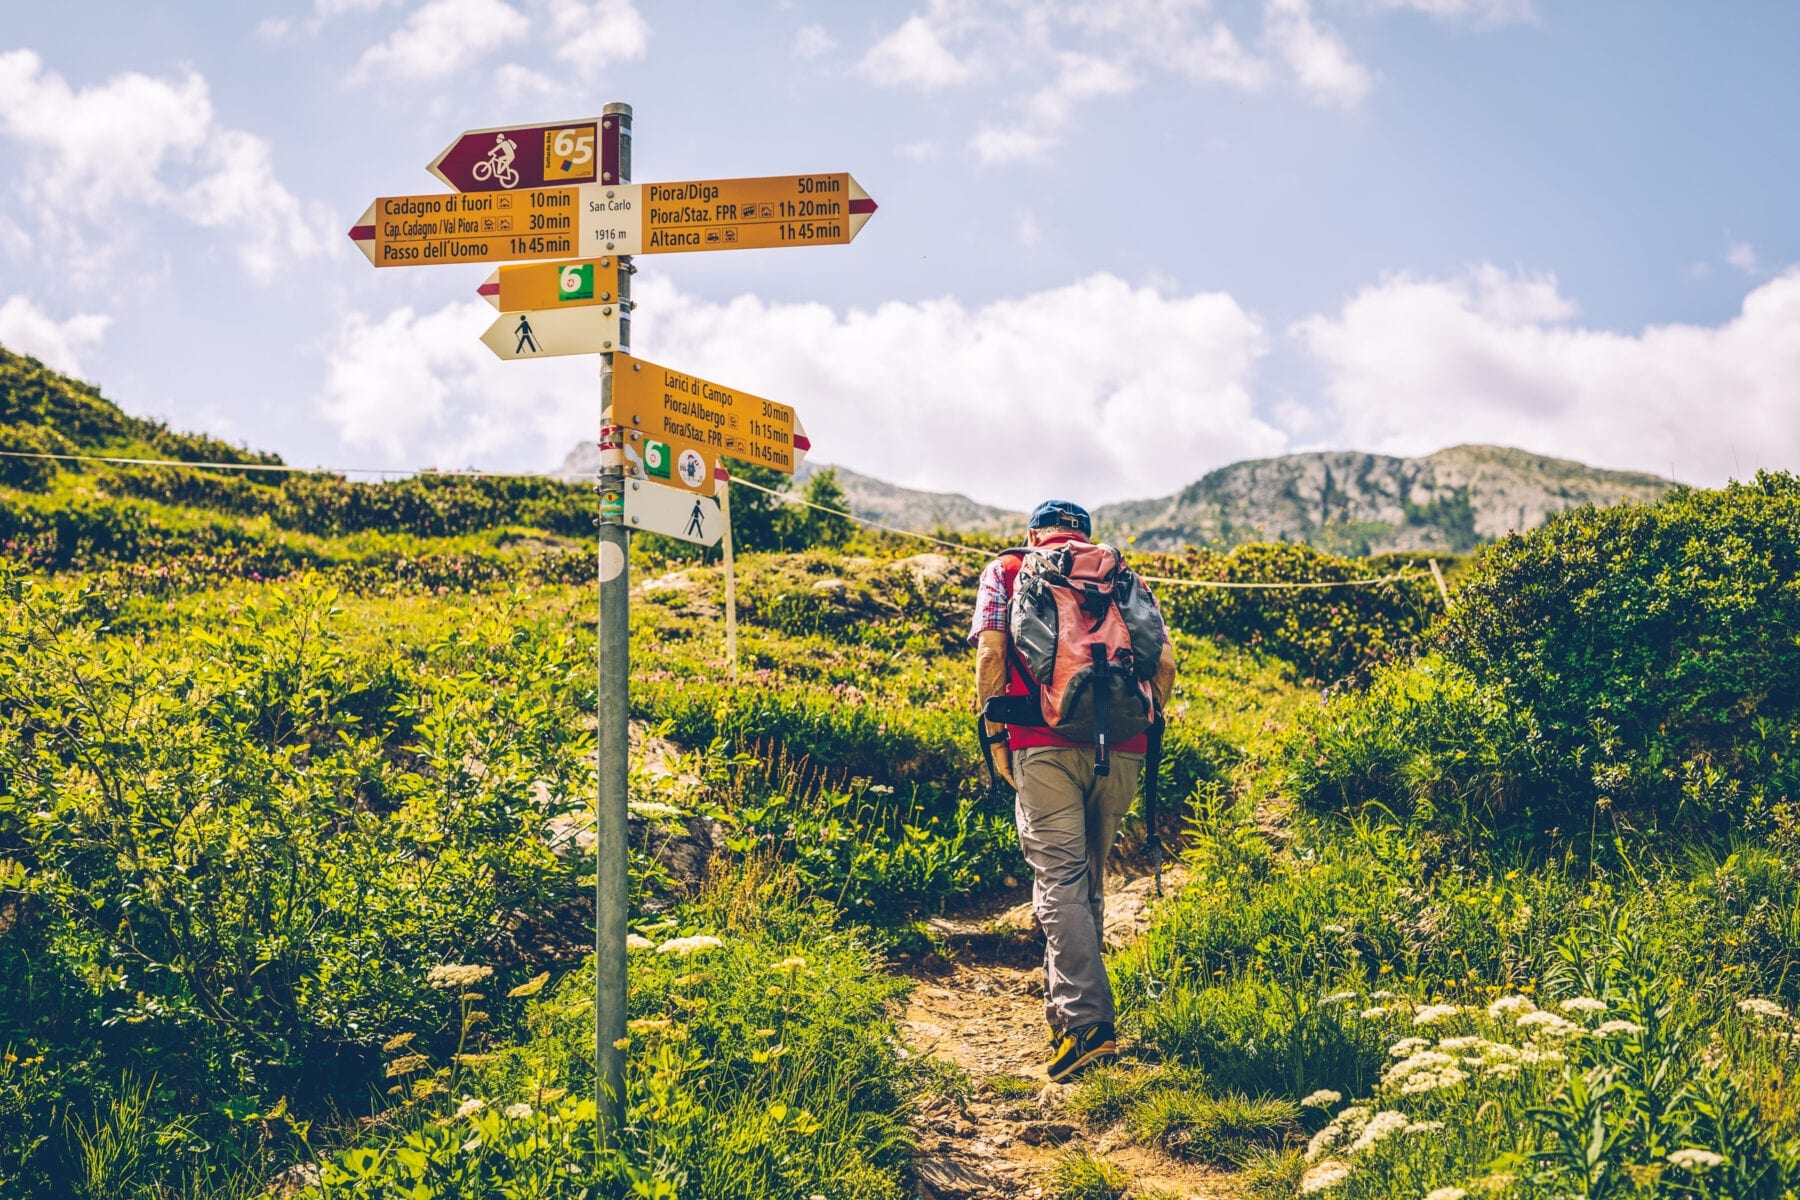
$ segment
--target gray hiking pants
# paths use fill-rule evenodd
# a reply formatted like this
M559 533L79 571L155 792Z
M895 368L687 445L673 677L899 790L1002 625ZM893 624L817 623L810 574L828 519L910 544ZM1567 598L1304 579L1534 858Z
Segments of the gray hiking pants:
M1111 753L1111 774L1095 777L1092 748L1028 747L1013 754L1012 765L1017 786L1016 819L1024 856L1034 874L1033 909L1045 936L1045 994L1047 1022L1065 1033L1115 1019L1114 1000L1103 960L1105 863L1123 819L1132 804L1144 754Z

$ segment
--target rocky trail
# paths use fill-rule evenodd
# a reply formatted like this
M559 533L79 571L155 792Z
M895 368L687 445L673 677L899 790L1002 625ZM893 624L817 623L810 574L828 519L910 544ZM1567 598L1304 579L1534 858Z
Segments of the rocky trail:
M1063 1109L1072 1086L1048 1084L1043 1066L1050 1053L1042 999L1042 941L1028 902L995 914L933 919L932 930L952 950L948 960L932 955L906 972L917 981L900 1024L912 1054L934 1057L961 1068L971 1084L965 1097L948 1090L926 1105L914 1120L919 1149L914 1164L915 1188L923 1200L992 1200L1004 1197L1055 1197L1052 1173L1064 1155L1079 1148L1108 1159L1130 1176L1128 1196L1159 1195L1213 1199L1239 1196L1232 1174L1176 1159L1132 1142L1122 1129L1093 1129ZM1157 900L1150 874L1135 878L1110 876L1106 919L1109 949L1139 937ZM1184 876L1179 864L1164 874L1164 891L1172 896Z

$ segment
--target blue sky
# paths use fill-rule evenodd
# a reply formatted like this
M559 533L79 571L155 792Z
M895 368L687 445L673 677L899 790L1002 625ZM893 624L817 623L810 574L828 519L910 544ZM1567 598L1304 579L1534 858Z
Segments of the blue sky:
M477 341L493 314L472 295L485 267L372 270L343 233L375 195L437 189L424 164L463 128L591 115L610 99L635 106L635 182L849 169L882 207L850 247L640 257L634 344L639 354L795 404L823 461L1021 508L1048 491L1098 501L1166 493L1236 458L1323 447L1418 453L1461 441L1491 441L1704 483L1800 462L1800 167L1790 149L1800 106L1800 6L1521 0L918 0L850 5L633 0L264 0L260 3L4 3L0 26L0 342L95 380L124 407L319 465L547 469L594 428L597 393L592 360L499 364Z

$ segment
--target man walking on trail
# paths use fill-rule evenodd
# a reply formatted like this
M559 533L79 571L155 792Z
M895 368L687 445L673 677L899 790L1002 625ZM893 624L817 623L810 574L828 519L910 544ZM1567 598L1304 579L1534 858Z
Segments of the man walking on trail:
M1034 874L1033 909L1045 936L1045 1000L1053 1050L1046 1070L1052 1082L1116 1056L1114 1000L1103 960L1105 864L1122 821L1133 802L1147 741L1141 732L1108 749L1105 736L1065 737L1034 713L1054 682L1033 680L1014 636L1032 639L1013 611L1014 595L1045 578L1075 594L1069 614L1082 618L1051 625L1057 674L1080 676L1092 650L1093 680L1102 673L1106 653L1085 644L1072 656L1062 644L1111 620L1110 606L1129 610L1132 638L1112 656L1130 668L1121 694L1138 701L1136 730L1161 713L1175 681L1175 660L1160 614L1148 593L1110 549L1090 545L1091 518L1085 509L1065 501L1046 501L1031 513L1027 537L1031 551L1010 551L993 560L981 574L970 640L977 646L977 709L984 712L990 699L1003 697L996 707L1040 723L1004 724L984 721L984 736L996 741L993 767L1016 790L1015 815L1023 853ZM1110 562L1117 585L1070 578L1075 562ZM1065 575L1044 575L1033 551L1070 550L1058 560ZM1108 725L1108 701L1102 698L1084 729Z

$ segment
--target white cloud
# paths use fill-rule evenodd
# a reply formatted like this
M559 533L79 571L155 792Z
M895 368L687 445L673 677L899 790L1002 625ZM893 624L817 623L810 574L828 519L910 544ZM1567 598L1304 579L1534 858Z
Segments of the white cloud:
M1265 40L1290 69L1303 93L1316 101L1352 108L1361 102L1374 83L1368 70L1355 60L1338 35L1314 21L1310 0L1268 0L1265 11Z
M1495 26L1518 22L1531 22L1537 19L1532 0L1376 0L1379 7L1390 9L1410 9L1441 19L1472 19L1485 26Z
M1179 294L1098 274L1058 288L971 309L949 298L840 313L820 304L772 304L748 295L720 304L682 294L658 278L638 289L644 309L657 315L637 338L641 355L796 405L820 458L912 486L961 492L1017 507L1071 488L1091 503L1169 491L1230 460L1280 451L1285 436L1252 412L1250 383L1265 340L1260 323L1225 294Z
M426 0L389 37L366 50L351 73L351 82L390 81L428 81L447 77L484 58L498 48L524 39L530 31L530 21L520 11L501 0Z
M899 149L900 153L913 161L920 162L935 158L939 149L937 145L929 141L917 141L902 145Z
M33 239L22 227L3 213L0 213L0 252L4 252L10 258L23 259L31 253L33 246Z
M1756 275L1760 270L1757 256L1753 246L1744 242L1734 242L1728 249L1725 259L1728 264L1747 274Z
M838 43L821 24L812 24L798 29L793 44L793 52L796 57L808 60L816 59L835 49Z
M196 225L230 230L242 264L252 277L265 283L273 279L288 257L305 257L325 251L324 215L307 211L297 198L276 183L269 142L239 130L214 130L207 155L212 171L179 194L178 202Z
M478 339L498 314L481 300L457 301L423 315L406 306L378 319L352 312L341 323L329 355L319 409L350 446L377 448L395 467L552 466L578 437L596 423L598 398L594 359L570 357L529 364L505 363L495 357Z
M935 90L968 82L975 76L975 68L970 62L960 59L947 48L932 20L923 15L915 15L870 48L859 64L859 69L878 84L915 86L925 90Z
M1268 82L1268 65L1245 49L1225 22L1209 18L1211 5L1203 0L1095 0L1070 6L1062 11L1082 47L1118 46L1135 58L1181 74L1194 82L1228 84L1244 90L1256 90Z
M1263 23L1251 49L1217 13L1211 0L929 0L866 50L857 69L874 83L933 91L970 83L1008 89L1002 110L979 122L966 146L987 163L1046 160L1086 106L1133 90L1154 73L1165 73L1193 83L1257 92L1283 73L1302 94L1321 103L1349 108L1358 105L1373 86L1375 76L1355 59L1339 35L1316 20L1310 0L1262 0ZM1498 9L1511 0L1417 0L1441 8L1440 15Z
M550 96L563 90L564 85L540 72L516 63L505 63L494 71L495 94L501 99L509 103L524 99Z
M1017 219L1017 238L1020 246L1028 249L1036 247L1042 241L1042 231L1036 216L1029 210L1021 210Z
M587 4L579 0L550 0L551 31L557 59L574 65L589 75L608 63L640 60L647 54L651 28L632 0L595 0Z
M316 0L315 11L319 17L327 19L353 12L364 12L376 10L398 0Z
M1256 91L1265 86L1271 73L1267 63L1244 49L1230 29L1222 23L1216 23L1203 34L1179 41L1164 48L1166 63L1196 82L1227 84L1245 91Z
M1166 492L1227 461L1280 451L1284 435L1251 412L1250 381L1265 342L1260 324L1226 295L1180 295L1101 274L1064 287L971 309L950 298L839 314L822 304L772 304L747 295L719 304L684 293L662 277L645 280L637 298L657 318L639 332L637 352L644 357L796 405L820 457L911 486L956 490L1017 507L1079 480L1078 491L1091 502ZM527 365L499 362L477 339L496 314L477 300L421 314L407 307L381 318L347 317L330 354L320 410L350 444L379 447L398 465L507 465L550 470L594 425L596 393L592 358L568 358Z
M978 131L969 144L979 158L988 163L1040 158L1060 140L1060 132L1069 124L1079 106L1095 99L1130 92L1138 82L1125 62L1069 52L1061 56L1057 77L1050 84L1017 102L1021 119L1010 125L988 126Z
M84 229L110 243L146 209L170 213L196 225L231 232L243 265L255 278L266 281L280 262L322 253L327 245L329 220L319 209L305 207L276 177L268 141L218 123L205 79L191 70L176 81L122 73L102 83L77 91L29 49L0 54L0 132L26 145L29 158L14 180L26 211L36 211L52 240L79 240ZM170 174L190 183L173 188L165 180Z
M1574 326L1574 308L1547 275L1524 278L1484 266L1462 280L1430 280L1401 276L1362 290L1336 314L1300 321L1294 331L1324 373L1337 444L1403 454L1425 453L1458 442L1496 442L1614 467L1671 471L1683 478L1711 484L1756 466L1800 466L1800 268L1750 291L1737 316L1717 326L1655 325L1635 335Z
M59 322L40 309L25 296L13 295L0 305L0 344L13 351L35 357L52 369L71 375L80 375L80 352L100 341L111 320L106 315L80 314Z

